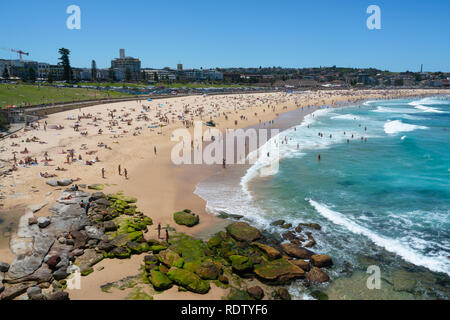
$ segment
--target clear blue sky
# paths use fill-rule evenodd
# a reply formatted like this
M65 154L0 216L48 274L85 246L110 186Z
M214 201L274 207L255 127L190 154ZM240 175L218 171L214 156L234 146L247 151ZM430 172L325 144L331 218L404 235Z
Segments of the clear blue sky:
M119 48L125 48L128 55L140 58L144 67L175 67L180 61L186 68L279 66L288 67L316 67L320 66L371 67L396 71L418 71L422 62L426 71L450 71L450 0L281 0L277 1L255 0L182 0L131 0L127 1L85 0L22 0L18 1L0 0L0 48L22 49L31 53L28 59L52 63L57 62L59 48L65 47L71 50L71 62L74 67L89 67L92 59L96 59L98 67L109 67L111 59L119 56ZM373 3L381 8L382 30L368 30L366 26L366 8ZM73 3L81 7L81 30L67 30L66 25L66 8ZM0 49L0 58L14 58L18 56Z

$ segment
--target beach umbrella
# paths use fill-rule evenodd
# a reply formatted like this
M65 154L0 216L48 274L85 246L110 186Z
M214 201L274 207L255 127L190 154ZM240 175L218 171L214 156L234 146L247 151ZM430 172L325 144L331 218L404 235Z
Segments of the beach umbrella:
M149 102L153 101L151 100L153 99L148 99Z

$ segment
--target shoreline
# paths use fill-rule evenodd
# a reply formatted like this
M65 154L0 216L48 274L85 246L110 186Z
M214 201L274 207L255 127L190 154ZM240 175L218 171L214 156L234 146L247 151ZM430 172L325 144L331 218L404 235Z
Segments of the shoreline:
M109 168L114 167L121 163L126 163L129 168L130 181L111 173L114 169L107 169L107 178L105 187L106 193L114 193L124 189L126 194L139 199L139 207L143 209L144 213L154 218L154 225L158 223L174 225L171 216L173 212L189 208L200 216L200 224L192 230L186 227L176 226L177 231L186 233L191 235L204 234L224 227L227 222L206 211L206 201L194 193L198 184L222 170L220 165L209 166L205 165L176 167L170 161L169 156L173 143L167 142L168 134L165 127L162 136L151 132L152 138L150 145L145 137L136 136L137 143L127 145L113 157L105 152L100 154L101 162L114 162ZM280 118L279 116L299 109L299 106L294 103L284 109L286 104L285 100L275 107L273 112L268 112L258 119L264 122ZM234 127L233 122L236 118L226 120L222 118L219 123L219 129L231 127L247 128L258 125L257 119L243 123L239 120L239 125ZM39 194L45 193L47 201L54 201L58 195L57 189L39 185ZM76 142L69 136L61 138L55 147L54 145L50 150L55 151L60 148L72 146ZM7 204L8 208L18 203L36 203L32 193L27 202L23 197L19 197ZM91 174L82 178L81 183L91 184L102 182L102 179L96 178ZM94 279L97 272L86 278L93 284L104 280ZM255 109L251 110L246 110L240 114L250 118ZM158 145L158 156L153 155L152 145ZM320 108L321 102L334 99L313 101L318 105L314 111ZM28 184L37 185L40 179L35 179ZM64 117L57 113L54 117L61 121ZM239 115L235 108L229 108L230 116L234 111ZM25 179L18 173L15 181ZM369 98L363 98L357 101L376 99L369 95ZM349 101L346 106L352 105L359 102ZM386 96L381 96L378 100L387 100ZM142 150L141 145L147 145L147 150ZM97 106L97 109L104 109L106 106ZM0 262L4 258L0 251ZM284 94L277 98L282 101ZM105 268L113 268L108 263ZM181 127L168 125L169 128ZM130 266L135 264L130 259ZM80 299L85 294L80 292ZM400 96L396 96L391 99L400 98ZM106 141L105 137L99 138ZM436 95L435 92L428 95ZM42 153L42 149L36 153ZM425 93L421 92L420 97ZM240 98L245 100L245 96ZM248 109L253 109L249 105ZM111 146L111 142L106 143ZM133 155L132 160L129 155ZM153 227L151 232L155 232ZM341 105L336 107L345 107Z

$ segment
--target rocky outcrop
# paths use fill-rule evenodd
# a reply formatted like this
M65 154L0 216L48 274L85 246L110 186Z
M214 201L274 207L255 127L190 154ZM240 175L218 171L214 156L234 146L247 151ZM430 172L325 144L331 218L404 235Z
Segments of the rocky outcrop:
M199 222L199 216L194 214L189 210L184 210L186 211L176 212L174 213L173 218L176 223L180 225L189 226L187 227L192 227L198 224Z
M306 279L309 283L313 283L314 284L327 282L329 281L329 277L325 272L320 269L316 267L313 267L308 273Z
M257 276L264 281L282 284L287 283L295 279L301 278L305 278L305 271L298 267L292 264L288 261L284 259L279 259L273 261L255 266L254 271Z
M310 259L312 265L319 268L328 267L332 266L333 264L332 260L330 256L325 254L320 254L322 255L312 255Z
M256 246L266 254L270 260L274 260L280 258L281 258L281 253L276 249L270 246L257 242L253 242L252 245Z
M310 259L310 257L315 254L311 251L307 249L303 248L291 243L286 243L281 245L286 254L292 257L300 259Z
M264 292L262 288L258 286L254 286L247 289L247 292L253 299L258 300L262 300L264 297Z
M237 223L233 223L226 227L227 232L235 239L239 241L250 242L252 242L260 238L261 238L261 232L257 229L244 222L235 222Z
M201 294L205 294L211 289L208 281L202 280L199 276L194 273L187 270L173 267L168 271L167 275L169 279L178 285L185 288L190 291Z

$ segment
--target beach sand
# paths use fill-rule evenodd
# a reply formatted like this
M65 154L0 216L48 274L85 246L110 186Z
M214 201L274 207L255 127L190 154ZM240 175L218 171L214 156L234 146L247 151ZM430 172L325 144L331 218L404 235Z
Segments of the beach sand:
M302 94L266 93L245 95L199 96L165 99L156 101L124 102L106 105L99 105L50 115L47 119L39 120L39 129L19 132L17 138L8 138L0 141L0 160L6 168L13 165L13 152L16 152L17 161L22 160L27 156L38 159L39 164L26 167L20 166L12 174L0 177L1 212L28 205L46 201L51 205L60 195L63 187L51 187L45 183L48 179L79 178L78 184L104 184L104 193L123 191L127 195L138 198L138 209L152 218L154 223L145 237L157 238L156 226L160 223L190 235L206 235L226 226L227 221L206 213L205 201L193 193L198 183L216 173L224 170L221 165L174 165L171 160L171 150L177 142L171 141L171 134L176 129L185 127L183 120L215 121L220 130L252 127L276 118L279 114L301 108L305 110L298 120L315 109L307 106L340 105L359 101L447 93L443 90L347 90L329 91L307 92ZM96 271L83 279L82 289L70 292L71 299L124 299L128 291L115 290L107 294L100 289L100 285L138 274L143 258L137 255L127 260L104 260L94 267ZM212 286L212 291L205 296L170 289L162 294L155 295L154 299L220 299L228 291ZM176 225L172 218L173 212L189 208L200 216L200 224L192 229ZM0 239L0 261L10 263L14 257L7 246L7 241ZM77 161L70 164L65 163L67 155L61 152L74 149L76 159L81 154L83 161ZM110 127L108 113L115 109L116 126ZM92 117L80 119L80 131L74 131L73 127L78 117L84 114ZM118 174L118 165L127 169L129 180ZM56 178L41 178L40 173L58 174ZM82 164L86 160L94 160L97 155L100 161L91 165ZM43 161L45 151L52 160L46 167ZM48 205L37 216L49 215ZM52 125L63 125L63 130L52 129ZM39 142L24 142L37 136ZM142 113L142 106L150 107L148 112ZM68 170L64 172L54 170L59 166ZM21 154L25 147L29 150L29 154ZM105 180L101 174L101 168L105 168ZM100 147L99 142L111 148ZM88 136L79 134L87 130ZM44 120L48 125L44 131ZM89 151L95 151L90 155L85 153ZM146 115L148 122L141 118ZM98 134L99 129L103 130L103 134ZM160 129L161 122L166 125ZM97 271L100 266L105 269ZM191 126L188 131L194 132ZM155 156L154 147L158 150Z

